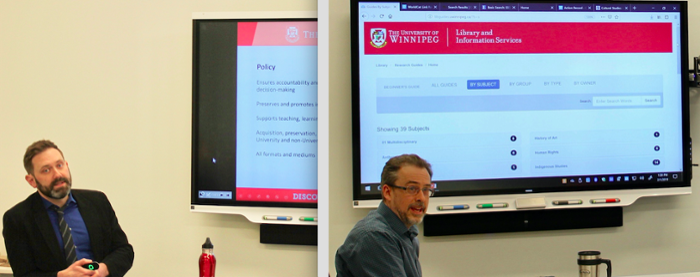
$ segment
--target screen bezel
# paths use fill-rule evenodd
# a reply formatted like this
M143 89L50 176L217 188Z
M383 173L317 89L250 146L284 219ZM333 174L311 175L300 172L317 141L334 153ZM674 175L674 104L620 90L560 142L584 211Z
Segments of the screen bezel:
M198 24L204 22L285 22L296 21L317 22L317 12L291 11L289 12L225 12L193 13L192 17L193 21L192 68L192 130L190 210L194 212L237 214L243 215L252 222L259 223L286 224L309 224L316 225L316 221L306 221L296 220L300 217L316 217L318 203L313 203L272 202L260 201L237 201L234 196L232 200L201 199L197 197L198 188L197 181L198 168L199 128L197 123L199 119L199 65ZM263 220L263 215L288 215L293 218L289 221L273 221ZM233 175L235 183L235 171Z
M495 189L475 191L443 192L437 192L434 198L454 198L465 199L482 198L535 197L543 195L555 195L559 197L567 194L585 192L589 194L597 191L620 192L636 195L633 200L620 202L630 204L640 197L648 196L685 194L690 192L690 181L692 177L692 164L690 154L690 137L688 81L681 75L682 92L681 99L682 141L683 169L682 173L683 181L677 182L639 183L632 188L628 185L618 184L604 186L566 187L544 187L536 183L544 178L518 178L521 182L529 184L516 188ZM352 116L353 174L353 198L355 207L376 207L382 195L376 194L370 195L361 193L365 185L379 185L379 183L361 183L360 118L360 94L359 90L360 84L359 22L359 3L389 3L389 1L359 0L351 0L351 49L352 71ZM537 3L608 3L678 4L681 8L680 14L681 26L681 55L680 60L682 67L681 72L688 72L688 63L683 61L689 61L688 48L688 32L687 3L682 1L539 1L488 1L488 3L516 3L520 2ZM464 184L495 183L507 181L506 179L488 180L440 181L440 183L449 182ZM466 3L482 3L477 1L448 1L439 2ZM397 1L401 3L425 3L425 1ZM561 179L560 176L553 179Z

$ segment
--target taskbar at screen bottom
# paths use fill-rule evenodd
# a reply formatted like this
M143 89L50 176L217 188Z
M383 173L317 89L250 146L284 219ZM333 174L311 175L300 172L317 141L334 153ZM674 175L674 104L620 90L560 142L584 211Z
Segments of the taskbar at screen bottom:
M642 173L608 174L547 177L533 178L502 179L462 180L435 180L436 196L473 195L500 194L568 191L614 189L656 188L678 186L684 184L684 172L648 172ZM381 184L374 183L372 184L362 184L360 190L362 196L381 195Z
M273 202L296 203L317 203L318 199L318 194L317 190L307 189L284 189L262 188L244 188L238 187L235 192L229 191L198 190L198 199L233 200L235 194L235 201L258 202Z

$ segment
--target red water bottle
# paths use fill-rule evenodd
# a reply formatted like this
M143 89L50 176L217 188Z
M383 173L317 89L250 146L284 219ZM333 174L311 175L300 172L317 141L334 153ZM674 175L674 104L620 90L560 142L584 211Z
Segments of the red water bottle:
M216 258L213 253L213 245L208 236L206 240L202 247L202 253L199 259L199 277L215 277Z

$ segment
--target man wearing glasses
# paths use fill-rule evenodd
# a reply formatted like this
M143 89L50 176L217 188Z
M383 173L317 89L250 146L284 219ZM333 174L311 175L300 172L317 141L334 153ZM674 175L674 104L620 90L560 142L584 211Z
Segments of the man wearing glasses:
M419 243L417 238L418 230L415 225L421 222L427 210L430 196L434 195L434 186L431 181L432 175L431 164L414 154L406 154L391 158L384 166L381 177L382 191L382 201L377 210L372 211L355 225L348 235L343 245L337 250L335 264L338 277L383 276L395 276L418 277L422 275L419 259Z

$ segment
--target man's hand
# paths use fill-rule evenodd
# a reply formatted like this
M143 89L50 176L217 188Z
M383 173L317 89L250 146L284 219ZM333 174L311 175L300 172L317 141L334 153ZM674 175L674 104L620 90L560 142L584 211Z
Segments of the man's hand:
M106 277L109 275L109 271L106 264L102 263L99 263L99 267L98 270L94 271L97 273L92 277Z
M83 265L88 264L92 262L92 260L86 259L82 259L73 263L69 267L62 271L58 271L57 277L87 277L98 276L96 271L89 270L82 267Z

